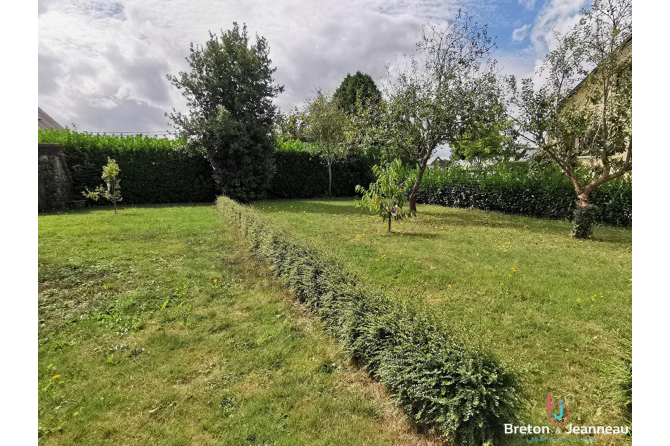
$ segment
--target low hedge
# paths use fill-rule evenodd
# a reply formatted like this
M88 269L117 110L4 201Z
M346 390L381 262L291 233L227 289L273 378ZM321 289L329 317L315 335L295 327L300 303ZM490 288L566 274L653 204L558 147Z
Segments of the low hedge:
M75 197L83 198L81 194L86 187L92 190L101 183L102 166L106 165L108 157L114 158L120 167L121 191L124 203L132 204L190 202L212 202L216 197L216 190L212 175L211 167L202 155L186 150L179 141L139 136L107 136L86 134L69 131L43 130L38 133L39 142L57 143L62 146L71 172Z
M471 169L452 167L448 169L432 169L426 172L423 178L418 199L420 203L469 208L543 218L572 219L576 197L571 181L557 169L547 168L540 170L521 167L498 167ZM595 219L597 223L621 226L632 226L632 180L628 178L620 178L605 184L591 194L591 203L595 205Z
M413 421L455 441L460 445L478 445L502 441L503 423L512 423L520 403L520 391L516 378L488 353L468 346L453 333L449 326L420 304L388 298L382 291L365 288L356 277L336 261L324 256L284 227L272 222L251 208L237 203L226 197L220 197L217 202L218 210L225 221L236 226L248 239L256 255L268 263L274 274L290 287L299 301L307 305L321 317L327 330L341 340L354 359L366 366L372 375L384 384Z

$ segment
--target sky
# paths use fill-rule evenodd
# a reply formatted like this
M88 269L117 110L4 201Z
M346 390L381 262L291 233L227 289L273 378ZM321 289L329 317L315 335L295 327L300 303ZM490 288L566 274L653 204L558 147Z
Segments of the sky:
M245 23L251 35L259 34L268 40L277 83L286 88L275 101L284 112L302 104L317 88L333 92L347 74L360 70L378 81L385 73L385 66L399 56L413 53L424 23L439 24L455 16L459 8L469 12L479 24L488 24L490 35L495 36L498 47L494 55L503 73L524 77L531 76L553 43L552 30L564 31L579 19L579 13L589 0L339 0L335 1L303 0L186 1L182 0L38 0L38 105L62 125L88 132L140 132L162 136L170 129L165 113L172 110L187 111L180 92L167 81L166 75L189 69L185 60L191 43L202 44L208 40L210 31L217 33L232 26L232 22Z

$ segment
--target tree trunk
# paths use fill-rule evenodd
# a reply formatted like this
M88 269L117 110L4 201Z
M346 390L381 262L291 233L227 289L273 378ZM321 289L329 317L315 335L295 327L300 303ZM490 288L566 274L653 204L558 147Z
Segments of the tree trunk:
M116 201L114 201L113 204L114 204L115 214L117 213L117 208Z
M391 233L391 217L392 217L391 213L389 213L388 218L388 230L387 232Z
M420 165L418 174L417 179L413 187L409 197L409 212L416 212L417 210L416 203L421 182L423 176L426 168L426 161Z
M328 163L329 182L329 195L331 198L333 197L332 192L332 161Z
M577 198L578 196L577 202L577 206L585 206L589 205L589 192L591 191L586 191L582 190L577 192Z
M577 196L576 207L574 211L573 226L573 237L583 239L591 238L593 231L593 227L595 220L595 207L589 201L589 197L590 189L577 191Z

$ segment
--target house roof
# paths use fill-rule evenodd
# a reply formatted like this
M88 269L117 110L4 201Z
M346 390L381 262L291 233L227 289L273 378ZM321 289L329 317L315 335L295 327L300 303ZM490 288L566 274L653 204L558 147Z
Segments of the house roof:
M596 67L570 91L563 100L563 102L569 98L573 96L580 90L584 83L588 80L590 76L594 74L598 71L598 67ZM621 43L620 48L626 46L632 42L632 33Z
M63 130L63 127L50 116L40 108L38 107L38 130L46 129L50 129Z

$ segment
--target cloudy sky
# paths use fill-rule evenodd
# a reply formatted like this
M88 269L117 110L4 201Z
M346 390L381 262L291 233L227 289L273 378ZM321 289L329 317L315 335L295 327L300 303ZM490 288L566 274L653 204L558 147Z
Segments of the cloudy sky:
M361 70L377 80L383 76L386 64L394 60L395 55L413 52L424 23L437 23L453 17L460 7L471 13L479 23L489 23L491 34L497 37L498 48L495 55L504 71L519 76L529 76L552 44L551 29L564 30L575 22L581 9L589 0L336 0L246 0L242 1L128 0L39 0L38 34L39 106L64 126L75 124L79 131L106 132L166 132L169 128L164 113L174 107L184 111L184 102L177 90L168 83L165 75L187 69L185 59L191 42L204 43L211 32L230 28L233 21L247 24L250 33L265 36L269 41L277 82L286 87L276 101L283 111L301 105L316 87L332 92L347 74Z

